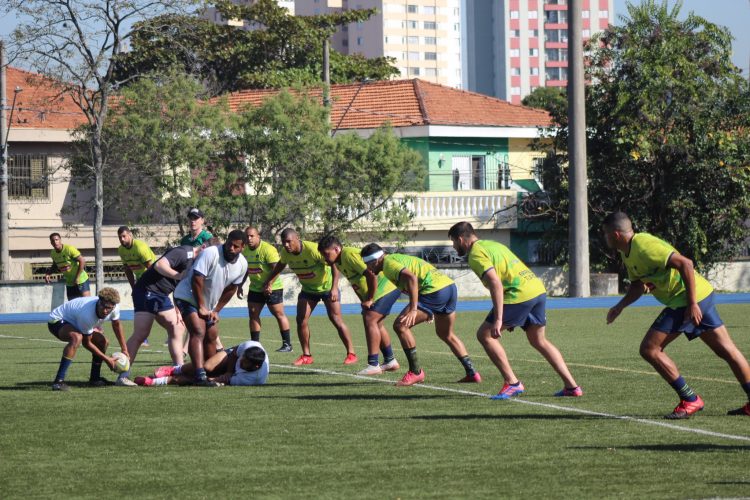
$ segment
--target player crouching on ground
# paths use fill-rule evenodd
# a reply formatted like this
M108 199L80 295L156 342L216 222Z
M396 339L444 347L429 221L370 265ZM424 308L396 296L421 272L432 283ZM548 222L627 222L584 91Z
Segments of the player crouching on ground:
M239 345L217 353L205 362L204 367L209 376L209 380L219 384L226 384L234 386L249 386L262 385L266 383L269 371L269 363L267 355L261 344L254 341L246 341ZM135 380L138 385L147 386L155 386L171 384L182 385L192 384L194 380L194 369L192 363L187 363L180 367L164 366L157 369L152 377L137 377Z
M695 271L691 260L683 256L668 243L647 233L634 233L630 218L624 212L614 212L605 217L602 226L607 246L618 251L626 268L631 284L626 294L607 314L607 324L612 323L622 312L624 308L638 300L647 290L666 306L648 330L641 343L640 354L672 387L680 397L680 402L672 412L664 417L668 419L685 419L704 408L704 402L683 379L675 363L665 352L666 347L684 333L689 341L698 337L729 365L750 400L750 366L731 338L715 307L713 289L709 282ZM750 402L739 408L728 411L729 415L750 415Z
M119 308L120 296L116 289L106 287L101 290L96 297L82 297L71 300L53 310L50 314L48 329L56 338L67 343L52 387L53 391L68 391L69 387L65 382L66 374L81 344L92 353L92 358L89 385L97 387L107 385L107 381L100 376L102 361L114 370L116 360L106 355L108 341L101 331L101 327L105 320L110 320L122 352L129 357L122 326L119 320L120 312Z

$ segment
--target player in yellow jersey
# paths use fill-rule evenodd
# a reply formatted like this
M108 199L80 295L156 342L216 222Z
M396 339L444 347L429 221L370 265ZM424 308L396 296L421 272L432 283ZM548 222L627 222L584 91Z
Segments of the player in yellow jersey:
M680 398L680 402L672 413L664 416L668 419L685 419L704 408L704 402L683 379L675 363L665 352L666 347L683 334L691 341L698 337L720 357L727 362L750 400L750 366L731 338L714 305L713 287L695 271L691 260L683 256L665 241L646 233L635 233L630 219L624 212L615 212L606 216L603 222L603 230L607 245L618 251L626 267L631 284L626 294L607 314L607 324L612 323L620 315L624 308L633 303L645 293L650 292L666 306L650 327L640 345L640 354L672 387ZM731 410L727 414L750 416L750 402L737 409Z
M318 244L318 249L330 266L335 266L347 279L362 303L362 313L368 350L368 365L357 374L362 375L378 375L386 371L393 371L398 370L400 366L393 353L390 337L383 323L390 310L402 293L381 273L376 275L368 271L366 265L362 259L359 248L351 247L344 247L336 236L330 235L320 240ZM379 349L383 352L384 364L380 366L378 353Z
M276 320L282 337L282 346L275 352L292 352L289 322L284 311L283 284L279 277L271 285L271 293L266 295L263 288L265 280L280 259L279 254L275 247L269 243L262 240L257 228L249 226L244 230L248 240L248 245L244 248L243 253L248 263L247 277L250 281L247 297L251 340L260 342L261 322L260 315L265 304ZM237 297L243 299L243 282L237 289Z
M407 386L424 381L425 375L419 364L416 351L416 341L410 328L421 323L434 321L436 335L445 342L464 367L466 376L457 382L464 383L481 383L481 376L475 369L463 343L455 334L454 330L457 289L454 282L427 262L416 257L396 253L387 255L379 245L372 243L362 248L361 255L369 270L376 275L382 272L384 276L409 297L409 302L392 324L399 338L409 364L409 370L396 385Z
M156 256L148 244L141 240L134 239L131 230L126 226L120 226L117 232L119 240L121 244L118 248L118 254L123 264L126 276L132 289L137 281L142 275L156 260Z
M524 385L515 375L500 341L503 330L511 330L518 326L525 331L529 343L540 352L562 379L565 387L555 396L582 396L583 392L572 376L559 350L545 336L546 314L546 290L540 279L505 246L497 242L478 239L471 224L467 222L459 222L450 228L449 235L455 249L460 256L468 256L468 265L490 292L493 304L493 308L477 331L477 338L484 348L488 356L503 376L504 384L500 392L491 399L508 399L526 392Z
M90 283L85 268L86 261L77 248L71 245L62 244L60 233L52 233L49 237L52 247L51 256L53 263L45 275L45 282L50 283L52 273L55 269L63 274L66 282L66 293L68 301L80 297L87 297L91 295L90 290Z
M342 342L347 350L347 355L343 364L355 364L358 359L355 353L349 330L343 320L339 298L338 281L339 275L338 271L329 267L313 242L301 240L297 232L290 227L281 232L282 249L279 261L264 282L264 292L271 295L273 283L287 265L296 275L302 287L298 297L296 322L302 351L301 355L293 364L297 366L314 363L310 348L310 332L308 322L311 314L319 301L323 301L330 320L335 327Z

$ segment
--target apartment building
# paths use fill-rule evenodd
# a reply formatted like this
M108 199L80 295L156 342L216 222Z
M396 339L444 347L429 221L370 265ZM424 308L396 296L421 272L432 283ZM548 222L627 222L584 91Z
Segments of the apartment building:
M500 98L518 104L522 98L540 86L566 87L567 83L568 17L568 0L474 0L466 2L467 51L466 84L467 89ZM582 36L585 41L595 33L605 29L614 21L613 0L582 0Z
M402 78L416 78L457 88L464 88L463 57L462 53L463 5L466 0L295 0L295 15L310 15L331 13L354 9L376 9L378 13L367 21L346 26L332 38L332 47L343 54L360 54L370 58L384 56L394 57Z
M243 20L235 19L225 19L215 7L206 7L203 12L202 17L215 23L250 29L255 27ZM295 14L295 0L277 0L278 4L288 10L291 15ZM258 0L232 0L234 4L241 5L250 5L256 2Z

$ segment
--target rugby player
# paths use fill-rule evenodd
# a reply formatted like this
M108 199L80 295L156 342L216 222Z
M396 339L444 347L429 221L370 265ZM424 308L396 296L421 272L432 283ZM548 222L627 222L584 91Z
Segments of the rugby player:
M89 278L85 270L85 265L86 261L76 247L62 243L60 234L55 232L49 235L50 242L53 248L51 252L51 256L53 263L45 275L45 282L49 284L51 281L51 275L54 270L61 272L66 282L66 295L68 300L80 297L87 297L91 295Z

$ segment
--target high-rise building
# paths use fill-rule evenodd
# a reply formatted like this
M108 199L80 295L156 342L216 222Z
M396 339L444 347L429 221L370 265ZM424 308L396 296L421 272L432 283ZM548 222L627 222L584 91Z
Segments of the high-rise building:
M394 58L402 78L417 78L462 89L464 80L461 42L463 25L462 20L464 0L296 0L295 15L312 15L343 11L351 9L376 9L378 13L366 21L346 26L332 37L332 47L343 54L359 54L369 57L389 56Z
M544 86L563 87L567 85L568 15L567 0L472 0L466 2L466 72L465 85L467 89L507 100L516 104L537 87ZM594 33L606 29L614 19L613 0L582 0L582 36L585 41Z

